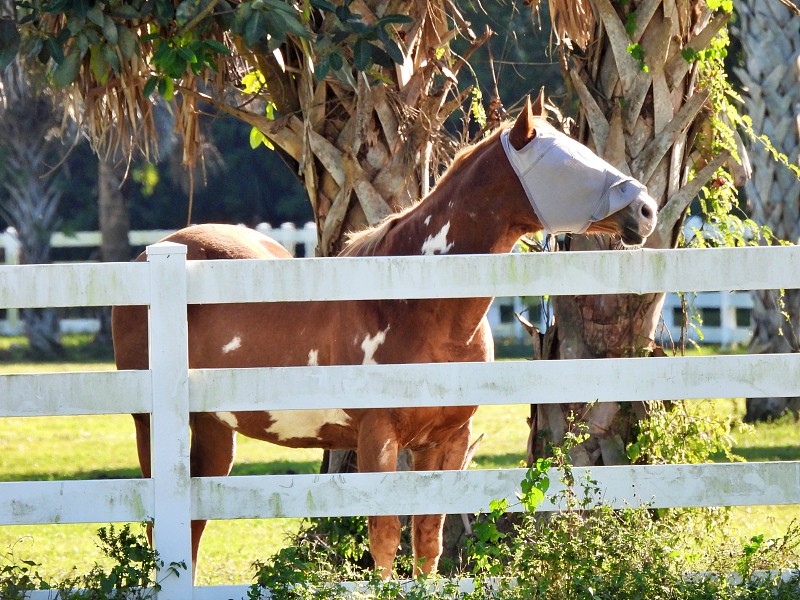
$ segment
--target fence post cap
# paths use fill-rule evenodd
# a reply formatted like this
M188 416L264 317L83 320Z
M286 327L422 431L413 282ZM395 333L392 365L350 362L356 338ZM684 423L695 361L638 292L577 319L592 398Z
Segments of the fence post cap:
M166 241L146 246L146 254L149 256L175 254L187 254L187 245Z

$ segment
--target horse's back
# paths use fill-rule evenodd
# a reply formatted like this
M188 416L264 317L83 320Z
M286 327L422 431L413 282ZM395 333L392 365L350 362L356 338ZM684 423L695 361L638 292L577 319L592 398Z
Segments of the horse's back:
M174 233L162 240L187 245L187 260L246 259L271 258L291 258L291 254L276 241L252 229L234 225L216 224L203 224L185 228ZM136 260L146 260L144 252Z
M161 240L185 245L187 249L187 260L250 259L291 258L291 254L276 241L252 229L234 225L216 224L201 224L182 229ZM148 369L147 307L141 306L119 306L112 309L112 333L116 365L118 369ZM136 261L146 261L146 254L142 253L137 257Z

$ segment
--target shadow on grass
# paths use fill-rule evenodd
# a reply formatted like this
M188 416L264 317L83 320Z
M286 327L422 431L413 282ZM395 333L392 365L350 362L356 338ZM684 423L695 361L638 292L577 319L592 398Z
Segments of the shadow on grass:
M127 479L137 479L141 477L141 471L137 468L124 468L109 470L99 469L82 471L66 474L47 472L31 472L20 475L8 476L0 473L0 482L35 481L53 481ZM315 474L319 472L321 461L278 461L274 462L235 464L231 474L240 476L255 475Z
M756 447L742 448L734 448L733 453L743 458L749 462L781 461L793 461L800 460L800 446L790 445L785 446Z
M521 466L525 458L524 448L522 451L509 453L495 454L487 454L481 455L480 452L474 457L472 461L477 468L484 469L516 468Z

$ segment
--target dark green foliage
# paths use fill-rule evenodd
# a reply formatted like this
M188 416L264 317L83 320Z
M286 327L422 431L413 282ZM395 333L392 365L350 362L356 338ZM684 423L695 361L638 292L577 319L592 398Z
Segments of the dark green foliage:
M0 70L2 70L12 62L17 54L21 43L21 38L13 21L7 18L0 18Z
M152 598L161 585L155 580L156 569L165 567L143 535L131 533L130 525L126 524L118 530L112 525L98 529L99 546L104 555L115 562L109 571L97 564L88 574L77 574L62 581L48 581L39 574L40 565L33 562L19 559L10 551L2 557L0 564L0 597L4 600L24 600L26 591L35 590L57 590L61 600L132 600ZM179 576L187 569L185 564L172 564L165 571L168 576Z
M241 223L251 226L267 221L276 227L285 222L293 222L299 226L313 219L312 211L304 191L289 166L285 165L277 153L261 148L252 151L246 142L248 126L232 118L220 118L211 122L211 138L222 159L221 164L204 179L198 176L194 193L193 223L214 222ZM144 185L135 181L136 166L123 187L129 202L132 229L177 229L185 225L188 206L188 194L183 185L185 173L181 168L172 168L168 160L153 165L158 179L149 196ZM97 160L85 142L70 151L64 176L64 192L59 208L62 231L91 231L98 229L96 192L97 178ZM88 260L98 249L55 249L54 259L59 260ZM2 147L0 147L0 176L2 172ZM7 226L0 218L0 230Z

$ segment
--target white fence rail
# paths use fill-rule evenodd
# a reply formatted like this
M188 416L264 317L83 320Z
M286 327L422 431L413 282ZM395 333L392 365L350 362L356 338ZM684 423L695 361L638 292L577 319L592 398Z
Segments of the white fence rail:
M256 226L256 230L271 237L280 243L295 256L304 257L314 257L317 240L316 225L312 222L306 223L301 229L292 223L287 222L274 229L270 223L261 223ZM101 244L101 235L99 231L79 231L68 234L60 232L52 233L50 243L52 248L99 248ZM0 247L4 252L4 265L21 265L21 245L15 229L9 228L0 233ZM134 230L129 232L129 243L134 248L154 244L176 230ZM99 327L99 320L91 318L61 319L60 325L62 333L95 333ZM20 335L24 330L17 307L7 309L5 319L0 320L0 335Z
M747 343L751 336L750 312L753 304L750 292L705 292L688 296L687 306L691 317L705 318L701 332L691 327L687 332L688 338L705 343L726 345ZM497 297L488 314L493 333L496 338L527 340L529 335L513 313L520 313L543 329L545 325L537 305L534 314L525 314L530 309L519 296ZM256 226L256 230L273 237L297 257L313 257L316 244L316 225L310 222L298 229L293 223L284 223L277 229L265 222ZM664 343L669 339L678 340L681 334L682 318L681 299L676 293L667 293L662 314L666 333ZM100 246L100 233L95 231L82 231L71 234L56 233L51 236L51 246L55 248L91 248ZM5 265L20 265L20 244L13 227L0 233L0 246L5 250ZM95 333L99 326L99 320L91 318L67 318L59 321L62 333ZM170 234L174 230L134 230L129 233L130 244L135 247L153 244ZM7 309L6 319L0 319L0 335L18 335L24 331L16 308Z
M193 370L187 368L186 303L453 297L595 293L800 288L800 247L662 251L650 250L523 255L186 262L183 246L161 244L148 248L149 262L132 264L93 264L0 267L0 307L85 306L139 304L150 305L151 371L0 376L0 416L151 412L153 424L153 478L139 480L0 483L0 525L155 520L155 544L165 563L189 561L189 518L223 519L312 515L357 515L478 512L498 497L514 500L523 472L517 469L454 472L189 478L189 411L213 411L557 402L567 398L594 401L800 395L800 355L763 355L478 364L441 364ZM800 462L603 467L590 470L603 490L604 502L617 506L646 502L655 507L716 505L800 504ZM246 586L193 588L189 577L167 578L160 599L242 597ZM293 389L291 404L285 394L269 393L277 389Z

